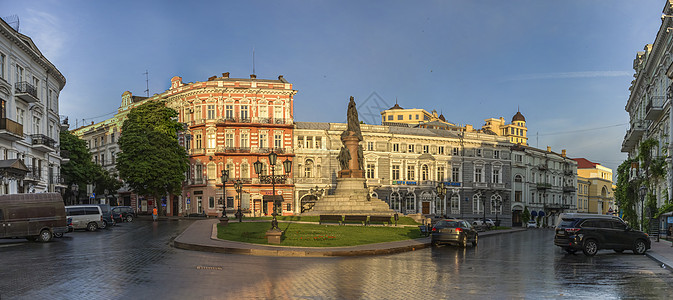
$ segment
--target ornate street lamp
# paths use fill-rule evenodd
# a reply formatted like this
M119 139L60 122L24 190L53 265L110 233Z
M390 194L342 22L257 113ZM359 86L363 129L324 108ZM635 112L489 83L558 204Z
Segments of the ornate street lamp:
M496 199L492 199L492 205L494 206L495 210L495 214L496 218L495 223L497 227L499 223L498 220L498 211L499 211L503 201L500 197Z
M225 226L228 222L228 218L226 214L226 200L225 185L229 178L229 170L226 170L226 169L221 171L222 189L223 189L222 193L223 197L222 206L223 210L221 220L220 218L221 223L225 224Z
M284 175L275 175L275 168L277 160L278 155L272 151L268 156L270 166L271 170L271 175L262 174L263 163L258 160L253 164L255 171L259 178L260 182L267 183L272 183L273 202L273 213L272 226L271 230L281 231L278 227L277 217L276 219L279 204L280 201L276 199L275 186L276 182L281 182L287 179L288 175L291 173L292 165L292 161L286 159L283 163L284 170L286 174Z
M241 197L243 182L239 179L238 178L234 184L235 189L238 194L238 208L236 213L235 215L237 219L238 217L239 222L242 222L241 202Z
M641 199L641 217L640 228L641 232L643 230L644 216L644 200L646 193L647 195L647 190L646 186L641 186L639 190L639 192Z
M445 214L444 213L446 204L444 200L446 200L444 198L447 192L447 188L443 182L440 182L436 187L436 192L441 201L441 214L443 218Z

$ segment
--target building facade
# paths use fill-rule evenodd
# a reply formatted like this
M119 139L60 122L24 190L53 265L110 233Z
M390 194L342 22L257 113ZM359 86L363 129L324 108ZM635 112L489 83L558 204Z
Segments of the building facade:
M64 161L59 148L59 135L61 128L61 121L59 117L59 95L66 82L65 78L60 72L39 50L30 37L22 34L3 20L0 20L0 179L0 194L51 192L63 192L66 186L64 180L60 175L61 165Z
M597 163L592 162L584 158L576 158L572 160L577 161L577 170L578 182L587 182L586 186L587 190L585 194L588 205L585 212L599 214L612 214L618 211L615 205L614 194L612 179L612 170Z

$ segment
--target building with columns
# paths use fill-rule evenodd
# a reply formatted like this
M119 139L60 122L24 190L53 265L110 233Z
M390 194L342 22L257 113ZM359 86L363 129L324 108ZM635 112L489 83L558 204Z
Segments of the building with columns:
M612 170L598 163L592 162L584 158L574 158L577 163L577 172L578 182L582 181L586 182L586 192L587 202L586 213L607 214L617 213L617 208L615 205L613 185Z
M66 186L60 174L61 164L67 162L67 154L59 150L59 135L61 128L61 122L59 116L59 94L65 85L66 79L60 72L41 52L29 37L19 32L0 18L0 180L0 194L55 192L63 192Z

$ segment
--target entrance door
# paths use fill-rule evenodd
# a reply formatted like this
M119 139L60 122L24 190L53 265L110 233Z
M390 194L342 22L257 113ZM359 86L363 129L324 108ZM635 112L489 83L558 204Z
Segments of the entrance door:
M430 212L430 202L424 202L426 201L422 202L422 214L429 214Z

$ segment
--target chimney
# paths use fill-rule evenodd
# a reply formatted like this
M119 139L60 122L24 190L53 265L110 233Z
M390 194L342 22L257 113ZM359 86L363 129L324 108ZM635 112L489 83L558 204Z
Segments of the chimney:
M208 81L211 81L217 78L216 76L212 76L208 78Z
M252 79L256 79L256 75L255 74L251 74L250 77Z
M566 156L566 149L562 149L562 151L561 156L565 158Z
M283 79L283 75L279 75L278 77L279 78L277 79L282 81Z
M547 146L547 152L551 152L551 147L549 146Z
M222 73L222 77L225 78L229 78L230 74L230 72L224 72L226 73Z

